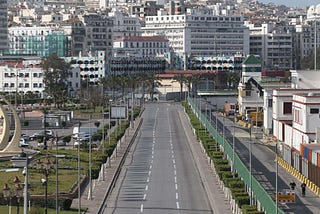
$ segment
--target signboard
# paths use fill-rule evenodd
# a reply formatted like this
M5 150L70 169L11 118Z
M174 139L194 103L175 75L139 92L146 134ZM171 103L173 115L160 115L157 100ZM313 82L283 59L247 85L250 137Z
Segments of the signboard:
M283 203L295 203L295 192L291 190L285 190L287 191L279 192L278 193L278 202ZM276 198L276 193L274 193L274 198Z
M127 117L127 106L113 106L109 107L111 108L111 113L110 118L113 119L126 119Z
M141 100L139 99L133 99L133 104L135 106L140 106L141 104ZM129 97L128 102L129 108L131 108L132 104L132 99L130 98Z

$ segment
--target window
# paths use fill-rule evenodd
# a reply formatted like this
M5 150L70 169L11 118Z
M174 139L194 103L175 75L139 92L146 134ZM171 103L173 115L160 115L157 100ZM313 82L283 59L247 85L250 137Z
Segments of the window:
M29 77L29 73L25 73L25 77L28 78Z
M33 77L37 77L37 73L33 73Z
M33 83L33 87L36 88L38 87L38 84L37 83Z
M310 114L319 114L319 109L317 108L311 108L310 110Z
M283 105L283 114L292 114L292 102L284 102Z
M29 88L29 83L25 83L25 88Z
M268 107L272 107L273 100L272 99L268 99Z
M246 92L245 90L246 96L251 96L251 91L250 90L246 90Z

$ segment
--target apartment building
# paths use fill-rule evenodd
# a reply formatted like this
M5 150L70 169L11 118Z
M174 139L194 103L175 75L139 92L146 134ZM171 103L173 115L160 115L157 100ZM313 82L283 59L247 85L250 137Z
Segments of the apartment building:
M77 81L75 81L73 85L70 85L73 89L75 91L80 88L80 80L86 81L88 85L94 85L98 84L99 80L105 76L106 75L105 62L105 52L103 51L98 51L94 52L90 52L84 56L80 55L75 57L66 57L65 59L67 63L70 63L70 67L76 69L74 68L78 68L79 73L76 73L77 70L72 74L71 79L75 78L76 80L80 79ZM73 84L71 83L69 81L69 84Z
M292 69L294 61L293 40L293 36L292 32L294 27L280 27L276 28L270 24L261 24L257 25L251 24L246 23L245 25L249 27L250 31L250 54L259 55L261 59L262 69L274 69L285 70Z
M8 23L7 18L8 20L7 4L7 0L0 0L0 53L6 52L8 48L9 44L8 43Z
M143 57L163 57L165 53L169 52L169 40L164 37L156 36L133 36L129 37L124 37L116 39L113 44L114 54L115 58L120 56L124 57L129 56L134 57L132 56Z
M96 51L105 51L105 55L108 56L112 55L112 47L113 23L113 19L105 14L90 13L85 15L84 15L79 19L83 22L86 32L85 31L86 39L86 43L84 47L84 48L87 49L82 51L87 52L91 51L92 53Z
M145 27L142 27L145 36L152 36L156 35L161 36L166 36L172 49L185 59L189 56L232 56L239 53L246 55L249 53L249 29L243 25L243 18L240 16L227 15L223 16L217 15L213 15L212 11L208 9L193 9L189 8L185 14L179 15L171 15L163 10L159 10L157 16L149 16L145 18Z
M10 44L8 52L11 54L29 55L33 55L37 56L42 57L48 56L55 53L60 57L67 56L68 52L68 40L66 35L60 29L56 29L51 27L9 27L9 38Z
M113 27L112 38L115 39L128 36L141 36L142 34L140 20L135 16L130 16L127 14L120 11L115 8L108 14L108 15L113 18Z

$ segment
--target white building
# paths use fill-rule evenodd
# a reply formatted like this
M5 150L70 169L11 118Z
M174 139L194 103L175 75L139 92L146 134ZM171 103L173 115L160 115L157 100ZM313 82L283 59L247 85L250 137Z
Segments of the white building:
M163 10L159 10L157 16L147 16L145 19L145 27L141 28L146 36L152 36L156 35L161 36L165 36L169 39L170 47L181 56L185 58L188 56L233 56L238 53L242 53L246 56L249 52L249 29L243 25L243 18L240 16L234 16L230 15L226 16L214 15L211 9L187 9L186 13L182 15L169 15Z
M132 56L141 57L164 57L165 53L169 52L169 41L165 37L155 36L133 36L129 37L125 37L119 38L114 41L113 46L114 56L117 57L128 57L126 56L134 57Z
M273 133L274 136L285 144L299 151L300 151L300 144L305 143L310 143L314 141L316 136L316 128L320 126L319 112L320 106L320 89L289 89L275 89L273 92L273 124L274 128Z
M98 84L99 80L105 76L107 71L106 72L105 65L105 52L103 51L98 51L93 54L90 53L86 56L82 56L81 54L77 57L66 57L65 59L67 63L70 63L70 67L74 69L75 69L73 75L72 73L72 78L76 78L76 79L74 83L70 83L70 80L68 85L73 84L73 91L77 91L80 87L80 79L83 80L87 81L89 85L94 85Z
M40 97L43 97L44 84L43 83L43 72L42 67L39 60L32 60L30 61L20 61L2 62L0 68L1 72L1 76L0 80L1 90L5 93L15 93L16 91L19 93L23 92L25 94L29 92L36 94Z
M128 36L141 36L142 34L140 20L135 16L129 16L125 14L114 8L108 15L113 18L113 36L112 34L113 39L115 39Z

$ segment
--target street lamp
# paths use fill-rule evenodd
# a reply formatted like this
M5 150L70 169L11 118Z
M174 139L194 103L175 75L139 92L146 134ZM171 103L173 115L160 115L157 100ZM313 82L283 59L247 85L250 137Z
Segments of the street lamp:
M250 119L249 139L249 167L250 175L249 179L250 193L250 205L252 205L252 152L251 148L252 140L252 123Z
M9 214L11 214L11 199L15 197L17 201L16 202L17 207L16 209L16 213L19 214L19 207L20 199L22 196L22 192L23 188L20 183L21 183L20 178L19 180L18 176L15 176L13 180L14 188L14 192L11 192L10 189L9 185L6 183L4 184L3 189L3 195L6 200L9 201Z
M51 166L51 162L48 156L46 156L44 162L41 161L41 159L38 159L36 163L36 167L38 170L38 171L42 172L45 177L41 179L41 183L45 186L45 214L46 214L49 212L47 211L48 207L48 179L50 172Z

